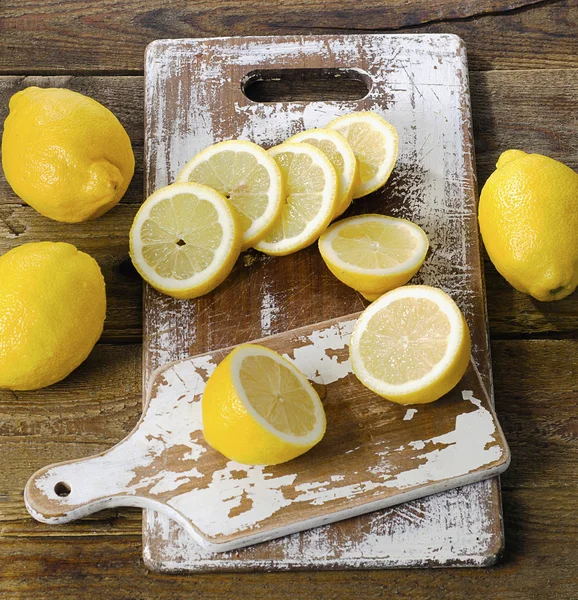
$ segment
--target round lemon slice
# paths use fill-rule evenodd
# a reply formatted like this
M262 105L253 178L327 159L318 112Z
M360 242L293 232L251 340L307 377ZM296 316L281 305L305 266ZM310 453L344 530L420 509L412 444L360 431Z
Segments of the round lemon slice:
M334 218L340 216L351 204L353 197L353 189L358 177L357 161L348 141L336 131L325 129L311 129L297 134L288 139L287 142L307 143L321 150L330 160L339 178L337 204Z
M352 368L361 383L382 397L400 404L417 404L435 401L456 386L466 371L470 358L470 338L467 324L459 308L449 296L440 289L427 286L404 286L384 294L363 312L357 322L350 340L350 357Z
M251 247L271 229L275 220L279 217L284 196L283 184L280 169L270 155L261 147L251 142L240 140L231 140L212 145L202 151L186 164L177 178L178 182L195 182L210 186L226 197L238 213L243 232L242 245L243 250Z
M192 183L177 183L163 188L152 194L143 204L135 217L130 233L130 254L135 267L145 281L162 293L181 299L189 299L203 295L217 287L231 271L240 253L242 230L237 216L223 196L208 186Z
M217 367L207 381L202 400L203 434L208 444L231 460L246 464L258 464L271 465L288 461L306 452L320 441L325 433L326 421L324 409L318 395L305 376L290 362L275 352L259 345L243 344L234 349Z
M353 191L353 198L359 198L368 194L383 186L388 179L396 163L398 154L398 136L396 128L374 112L356 112L339 117L328 124L327 128L339 132L349 143L357 159L359 168L359 180Z
M263 239L254 246L257 250L270 255L285 255L295 252L312 244L326 228L335 213L338 189L338 179L334 167L322 151L306 143L284 143L272 148L268 151L278 164L284 177L286 188L284 203L280 216Z
M375 300L384 293L408 282L423 264L429 245L428 239L424 231L417 225L407 220L375 214L368 214L344 219L332 225L319 237L319 249L322 257L329 269L340 281L358 291L367 299L371 301Z

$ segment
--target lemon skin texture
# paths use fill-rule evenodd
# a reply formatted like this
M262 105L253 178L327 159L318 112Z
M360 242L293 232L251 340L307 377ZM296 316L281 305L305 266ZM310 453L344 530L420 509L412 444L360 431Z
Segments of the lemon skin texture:
M46 217L59 221L72 223L93 219L100 216L117 204L125 193L134 173L134 157L129 137L118 119L106 108L95 100L67 89L29 87L14 94L9 103L10 112L5 121L2 142L2 164L7 181L19 197Z
M578 174L560 162L540 154L527 154L518 150L508 150L500 156L496 169L488 179L481 192L479 207L479 221L481 234L490 259L503 277L516 289L531 296L540 301L550 301L562 299L572 293L578 285Z
M67 243L40 242L21 245L0 257L0 389L29 390L42 388L58 382L67 376L87 358L102 332L106 309L105 285L99 266L93 258Z

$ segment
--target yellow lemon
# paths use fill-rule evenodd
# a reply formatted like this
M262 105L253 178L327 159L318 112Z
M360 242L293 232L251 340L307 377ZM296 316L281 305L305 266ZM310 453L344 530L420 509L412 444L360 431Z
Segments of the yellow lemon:
M571 294L578 285L578 174L560 162L540 154L527 154L518 150L508 150L499 157L496 170L488 179L481 192L479 207L479 221L482 237L490 259L504 278L516 289L541 301L558 300Z
M243 230L242 249L246 250L263 238L280 215L284 197L283 181L281 172L275 160L263 149L254 143L242 140L230 140L215 144L203 150L187 163L178 176L178 182L195 182L211 187L223 195L236 210Z
M321 236L318 243L321 255L328 268L340 281L358 291L368 300L373 301L386 292L407 283L423 264L429 245L428 239L424 231L417 225L407 220L376 214L366 214L344 219L330 226Z
M305 376L290 362L275 352L259 345L244 344L234 349L216 368L207 382L202 399L203 433L208 444L231 460L246 464L276 464L288 461L308 451L322 439L326 428L325 412L318 395Z
M0 257L0 387L16 390L30 390L45 387L62 380L85 360L102 333L106 309L105 285L99 266L93 258L67 243L42 242L23 244Z
M128 135L118 120L109 110L93 99L67 89L29 87L13 95L9 104L10 112L5 122L2 140L2 164L7 181L18 196L46 217L63 222L79 222L98 217L117 204L126 191L134 172L134 157Z
M377 114L373 112L354 112L337 118L330 122L326 127L339 133L346 139L353 151L358 163L359 171L359 177L353 188L353 198L355 199L365 196L383 186L389 178L397 161L398 153L398 136L396 128Z
M241 250L243 230L238 214L223 196L208 186L196 183L176 183L157 190L143 204L135 217L130 233L130 253L133 264L145 281L160 292L181 299L192 299L210 292L223 282L233 268Z
M312 244L327 227L334 216L338 200L338 180L336 172L330 160L322 151L307 143L286 142L267 150L279 166L285 182L285 196L280 216L275 221L271 230L254 247L261 252L271 255L283 256L298 251Z
M362 313L355 326L350 342L350 359L354 373L363 384L380 396L399 404L417 404L433 402L451 390L463 376L470 361L470 338L467 324L459 308L449 296L439 289L427 286L403 286L384 294Z

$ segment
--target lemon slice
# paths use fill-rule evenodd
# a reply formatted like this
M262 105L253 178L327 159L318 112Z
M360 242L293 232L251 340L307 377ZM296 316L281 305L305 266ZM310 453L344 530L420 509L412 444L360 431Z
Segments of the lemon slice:
M351 147L345 138L335 131L327 129L311 129L295 135L288 139L287 142L307 143L321 150L330 160L339 178L337 204L334 218L340 216L351 204L353 197L353 188L357 181L358 174L357 161Z
M355 326L350 342L350 361L355 374L364 385L382 397L401 404L415 404L435 401L455 387L465 373L470 357L470 338L467 324L459 308L449 296L440 289L427 286L404 286L384 294L362 313Z
M285 179L286 193L281 214L270 231L253 247L262 252L272 255L286 255L306 247L315 241L325 229L333 217L337 200L338 186L337 174L328 158L318 149L306 143L285 143L274 147L268 151L278 164Z
M186 164L177 178L178 182L197 182L211 187L226 197L238 212L243 232L242 249L250 248L270 230L281 211L284 193L281 173L276 163L266 151L256 144L241 140L232 140L215 144L202 151Z
M246 464L276 464L288 461L306 452L321 440L325 432L326 424L325 412L318 395L305 376L290 362L275 352L259 345L243 344L234 349L217 367L207 381L202 400L203 432L208 444L231 460Z
M357 112L339 117L328 124L327 128L339 132L349 143L357 159L359 168L359 180L353 191L353 198L360 198L378 189L386 183L395 165L398 154L398 134L394 126L375 113L371 112Z
M429 245L425 232L417 225L406 220L375 214L369 214L347 218L332 225L319 237L319 249L322 257L331 272L342 282L358 291L367 299L372 301L386 292L407 283L423 264Z
M238 218L224 197L209 187L193 183L177 183L163 188L152 194L143 204L135 217L130 233L130 254L135 267L145 281L160 292L182 299L194 298L207 293L219 285L231 271L240 253L242 231Z

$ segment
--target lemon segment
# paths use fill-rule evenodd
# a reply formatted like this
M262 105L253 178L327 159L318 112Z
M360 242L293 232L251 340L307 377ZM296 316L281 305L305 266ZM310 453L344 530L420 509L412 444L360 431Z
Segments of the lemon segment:
M87 358L102 333L106 310L105 282L97 262L87 254L79 251L72 244L62 243L41 242L24 244L11 250L0 257L0 389L33 390L51 385L65 378Z
M429 245L426 234L419 226L406 220L375 214L368 214L344 219L330 226L321 236L318 243L321 255L328 268L340 281L358 291L367 299L372 301L386 292L407 283L423 264Z
M338 180L336 172L329 159L318 149L308 144L287 142L272 148L268 151L278 164L285 180L286 194L280 217L275 222L273 227L260 242L253 246L259 251L272 255L285 255L295 252L312 244L326 228L335 213L338 190Z
M223 195L237 211L243 232L242 249L250 248L269 231L280 214L284 195L283 183L281 173L276 163L266 151L254 143L242 140L231 140L215 144L202 151L186 164L177 178L177 182L195 182L211 187Z
M331 162L338 176L338 198L334 218L340 216L351 204L353 197L353 189L358 179L358 170L356 158L347 140L336 131L325 129L311 129L297 134L288 139L287 142L300 143L307 143L321 150Z
M470 338L467 324L459 308L449 296L439 289L427 286L404 286L384 294L364 311L356 323L350 342L350 358L353 370L361 383L382 397L400 404L416 404L433 402L454 388L464 375L470 360Z
M246 464L272 465L288 461L308 451L322 439L326 428L325 412L318 395L305 376L290 362L275 352L259 345L244 344L234 349L215 369L206 384L202 400L203 434L208 444L231 460Z
M242 232L238 217L224 197L214 190L204 185L193 183L178 183L163 188L151 195L139 209L130 232L130 253L134 265L145 281L162 293L183 299L195 298L213 290L225 279L232 269L240 253Z
M488 255L498 271L514 288L541 301L550 301L562 299L572 293L578 285L578 174L561 162L539 154L527 154L519 150L508 150L499 157L496 170L490 175L481 192L478 213L480 230Z
M396 128L374 112L356 112L339 117L328 124L327 128L338 132L348 141L358 161L359 173L359 182L354 186L353 195L354 199L367 195L383 186L389 178L397 160L398 152L398 136Z
M41 214L56 221L75 223L99 217L117 204L125 193L133 176L135 163L129 136L114 114L95 100L67 89L29 87L14 94L9 103L10 112L5 122L2 140L2 164L6 179L16 194Z

